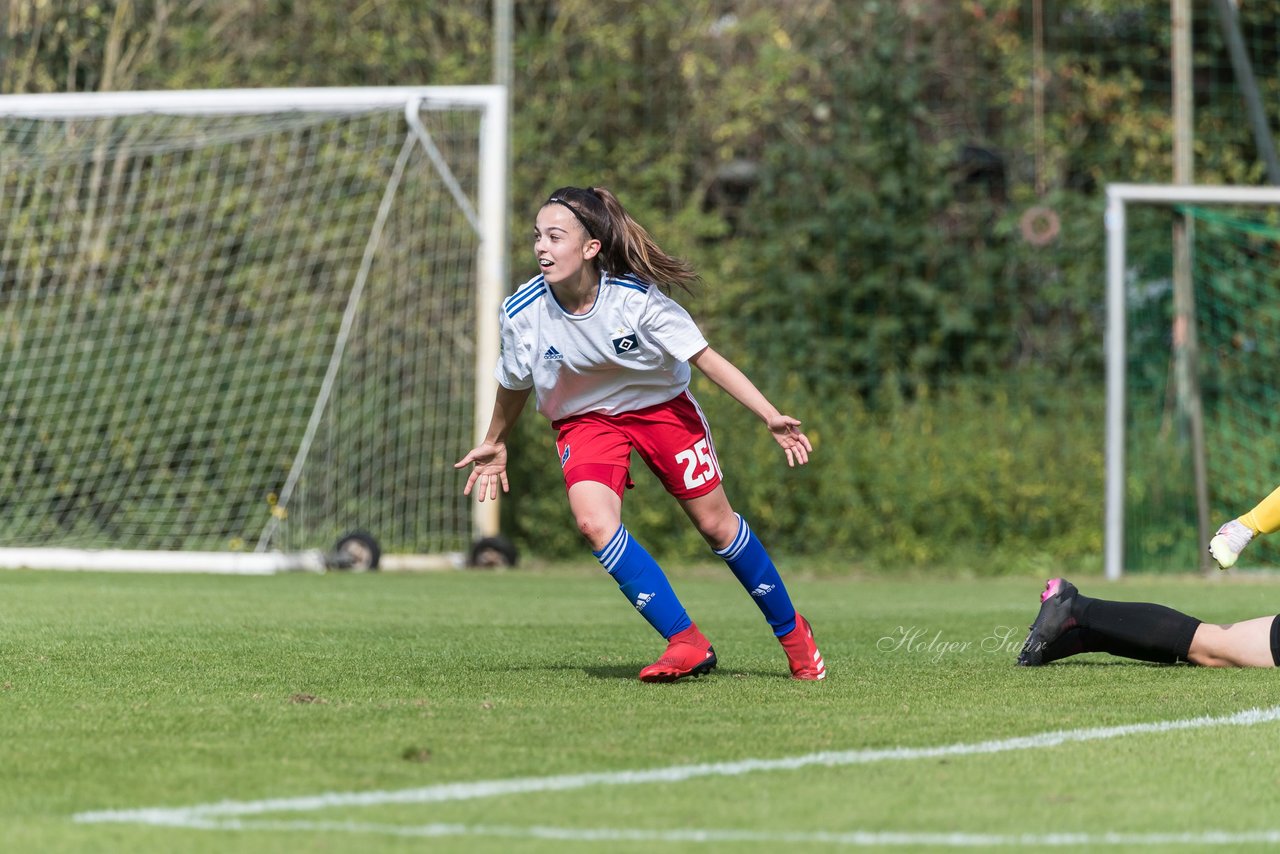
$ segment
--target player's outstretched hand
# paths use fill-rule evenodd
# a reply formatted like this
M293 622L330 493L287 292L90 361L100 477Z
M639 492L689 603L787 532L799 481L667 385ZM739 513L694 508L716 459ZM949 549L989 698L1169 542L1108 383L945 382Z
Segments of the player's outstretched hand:
M810 441L800 429L801 422L790 416L780 414L769 419L768 424L770 430L775 439L785 452L789 466L803 465L807 463L809 455L813 450Z
M505 443L484 442L469 452L455 464L455 468L460 469L470 465L474 465L464 488L464 495L471 495L474 489L478 500L482 502L488 499L497 499L499 486L504 493L510 491L506 472L507 454Z

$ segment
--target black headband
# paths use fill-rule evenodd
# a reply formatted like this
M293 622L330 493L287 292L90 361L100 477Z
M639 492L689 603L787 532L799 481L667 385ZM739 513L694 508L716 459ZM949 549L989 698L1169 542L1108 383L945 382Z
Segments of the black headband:
M548 199L548 204L554 203L566 207L580 223L592 239L599 239L595 234L592 228L578 210L566 200L559 197L554 196Z

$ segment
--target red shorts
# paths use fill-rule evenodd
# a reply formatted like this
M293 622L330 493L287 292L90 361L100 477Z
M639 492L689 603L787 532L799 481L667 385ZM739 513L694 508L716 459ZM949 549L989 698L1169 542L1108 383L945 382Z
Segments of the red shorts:
M588 413L553 422L552 426L558 430L557 447L567 488L580 481L592 481L606 484L621 497L626 489L634 486L629 475L631 450L635 450L673 496L681 499L699 497L712 491L721 483L721 473L708 425L692 396L686 391L668 402L621 414Z

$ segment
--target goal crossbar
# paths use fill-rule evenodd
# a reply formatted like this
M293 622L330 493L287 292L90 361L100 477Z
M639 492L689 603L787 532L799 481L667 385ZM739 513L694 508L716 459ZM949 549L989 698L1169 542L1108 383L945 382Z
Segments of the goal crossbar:
M496 85L461 86L338 87L136 91L128 92L27 94L0 96L0 116L35 118L82 118L151 113L171 115L259 114L295 110L311 112L346 112L354 110L393 107L416 101L428 109L473 108L484 110L489 121L505 124L507 89ZM505 127L496 127L497 131L505 133Z

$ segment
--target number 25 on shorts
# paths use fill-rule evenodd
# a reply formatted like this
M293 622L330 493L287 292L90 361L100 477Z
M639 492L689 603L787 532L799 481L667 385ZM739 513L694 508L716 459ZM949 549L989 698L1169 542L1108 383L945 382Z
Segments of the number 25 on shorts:
M692 448L677 453L675 457L676 461L684 466L684 480L687 488L695 488L703 485L710 479L719 475L717 463L709 447L709 440L705 438L696 443Z

